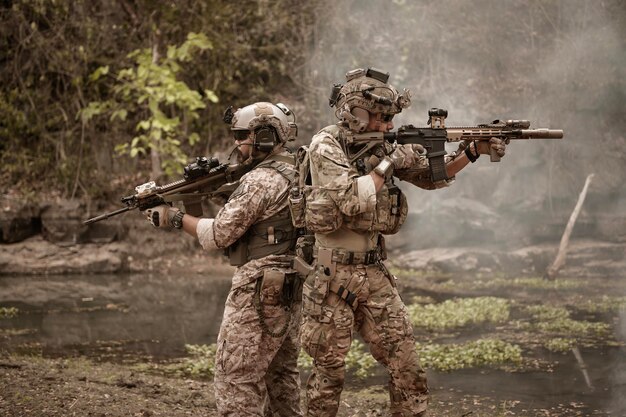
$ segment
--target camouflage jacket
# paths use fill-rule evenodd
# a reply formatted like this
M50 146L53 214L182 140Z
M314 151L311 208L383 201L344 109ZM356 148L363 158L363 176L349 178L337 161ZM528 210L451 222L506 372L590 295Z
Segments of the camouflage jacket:
M342 128L335 125L323 129L313 137L309 150L311 168L312 188L311 200L332 200L343 218L342 225L337 231L324 235L316 235L319 246L351 249L357 251L365 251L373 249L377 245L378 237L376 222L384 221L378 208L388 205L384 200L389 198L390 182L377 193L372 178L367 174L374 167L366 166L364 172L359 172L355 163L351 163L343 148L341 140ZM432 189L448 186L447 182L433 183L430 179L428 160L424 154L419 152L419 148L411 145L399 145L395 149L387 148L386 153L393 152L395 163L394 176L424 189ZM365 231L362 223L369 221L369 231ZM307 207L311 206L311 202L307 199ZM387 233L394 233L398 230L393 230ZM327 211L324 216L330 217Z
M272 217L286 209L288 205L287 199L290 186L289 181L274 169L267 167L257 167L242 177L239 185L222 208L213 219L201 219L196 229L199 241L203 248L207 250L227 248L241 238L254 224ZM252 260L237 268L233 281L233 288L249 283L261 275L264 269L270 267L286 268L290 267L292 258L288 255L270 255L262 258ZM289 152L283 152L279 155L290 156Z

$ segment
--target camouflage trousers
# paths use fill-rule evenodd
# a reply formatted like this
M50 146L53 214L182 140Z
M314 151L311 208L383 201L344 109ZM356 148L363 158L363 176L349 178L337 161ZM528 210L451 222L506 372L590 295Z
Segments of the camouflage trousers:
M299 348L300 303L294 303L290 310L277 303L262 303L265 324L273 332L278 333L290 319L290 326L282 337L273 337L263 330L255 304L255 282L230 290L226 303L224 314L219 334L215 363L215 396L219 416L276 416L285 417L302 416L300 405L300 379L297 367Z
M339 265L331 282L342 285L357 296L356 310L334 292L329 291L321 299L316 292L320 287L315 281L323 272L318 270L308 276L304 286L303 303L302 347L314 360L313 370L307 382L307 416L323 417L336 415L344 383L345 367L345 358L350 348L355 329L369 346L372 356L389 371L390 412L393 417L424 415L427 407L428 391L425 373L419 365L412 328L406 308L397 291L394 280L382 265L370 265ZM318 306L314 305L316 300L323 300Z

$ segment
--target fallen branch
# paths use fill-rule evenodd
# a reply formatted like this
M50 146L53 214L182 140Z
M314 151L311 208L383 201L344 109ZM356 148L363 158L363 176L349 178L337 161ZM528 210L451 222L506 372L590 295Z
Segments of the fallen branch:
M575 207L570 217L562 237L557 255L552 265L548 267L544 276L544 279L554 280L564 264L566 254L570 236L586 196L589 185L594 174L589 174L586 180Z
M578 347L573 347L572 351L578 363L585 380L587 386L592 390L595 388L592 385L592 383L588 373L587 368Z

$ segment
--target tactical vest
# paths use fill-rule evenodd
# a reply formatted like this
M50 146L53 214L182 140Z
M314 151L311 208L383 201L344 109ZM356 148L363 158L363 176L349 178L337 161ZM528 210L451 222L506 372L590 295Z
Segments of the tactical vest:
M296 166L297 185L299 189L299 195L305 198L297 200L299 204L294 204L292 197L298 194L292 189L290 196L290 206L294 223L300 227L304 224L308 230L317 233L331 233L343 225L354 232L379 232L383 234L396 234L406 219L408 211L408 204L405 196L402 192L393 182L393 178L388 179L377 194L375 210L351 216L344 215L330 198L324 198L324 190L315 190L303 180L306 175L310 175L308 148L302 147L298 152ZM371 154L366 154L351 163L360 176L369 174L372 168L367 166L365 160L369 158ZM331 135L341 144L345 143L342 138L343 132L338 126L334 125L320 130ZM306 173L302 172L304 164ZM314 208L311 202L316 203Z
M297 237L297 231L292 222L288 206L271 217L253 224L242 237L226 249L226 254L229 258L231 266L241 266L253 259L258 259L270 255L280 255L293 251ZM295 176L294 160L293 156L279 155L272 155L257 165L254 169L262 167L273 169L292 184Z

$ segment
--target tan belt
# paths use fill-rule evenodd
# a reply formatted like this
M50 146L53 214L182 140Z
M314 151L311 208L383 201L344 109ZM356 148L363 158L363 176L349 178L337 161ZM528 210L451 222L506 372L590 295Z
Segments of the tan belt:
M332 261L340 264L351 265L355 265L362 264L367 265L374 264L382 260L383 260L382 252L382 248L378 247L376 249L365 252L354 252L341 249L332 249ZM317 259L318 249L317 245L313 249L313 257Z

